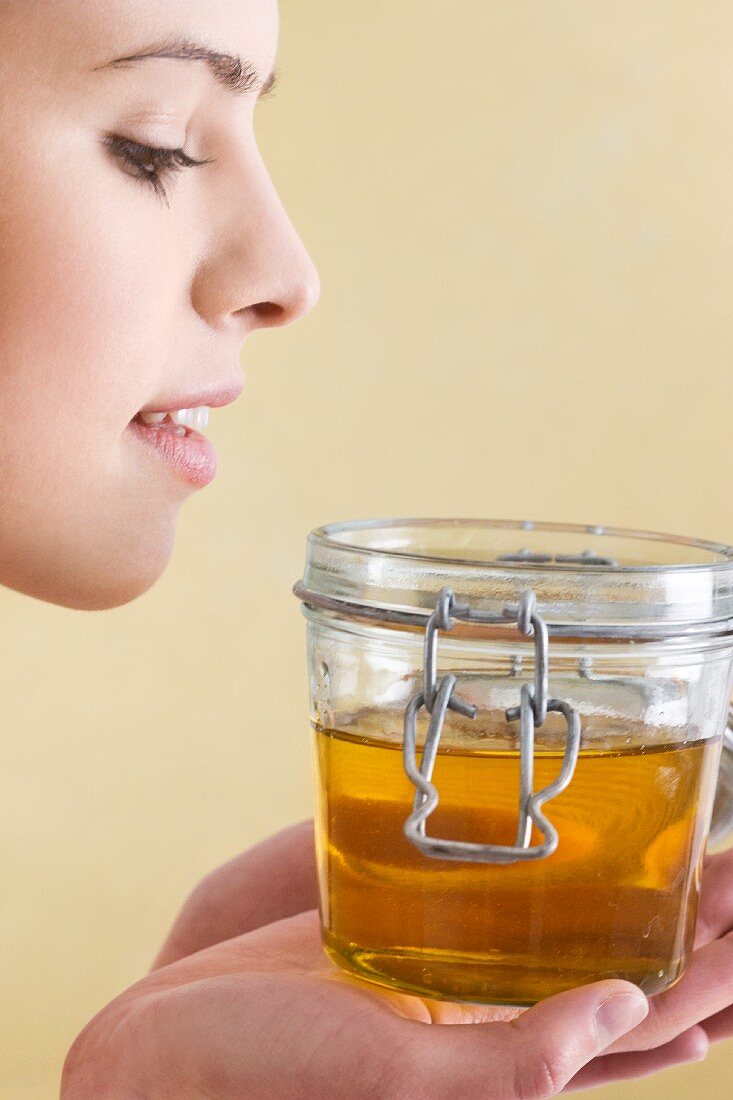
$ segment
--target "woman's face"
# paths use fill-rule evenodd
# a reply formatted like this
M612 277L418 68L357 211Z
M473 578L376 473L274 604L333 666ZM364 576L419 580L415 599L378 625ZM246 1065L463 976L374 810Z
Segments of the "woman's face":
M12 0L0 0L0 411L0 584L67 607L96 609L121 605L148 589L168 564L180 504L213 475L212 458L196 434L183 436L169 420L155 428L132 423L137 413L226 404L242 389L239 346L251 330L288 323L309 310L318 296L318 276L278 199L254 142L253 117L257 97L271 74L276 52L277 14L275 0ZM196 58L198 45L243 59L243 68ZM181 50L194 59L154 58L114 63L118 58ZM172 159L139 147L185 151Z

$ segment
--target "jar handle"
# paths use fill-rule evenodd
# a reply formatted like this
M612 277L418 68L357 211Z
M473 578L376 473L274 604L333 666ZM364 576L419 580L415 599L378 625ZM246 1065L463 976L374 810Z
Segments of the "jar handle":
M522 685L519 705L506 711L507 721L520 720L520 786L517 837L514 845L497 845L439 839L426 835L426 821L439 803L438 791L431 780L447 709L451 709L473 719L477 713L476 707L461 700L454 692L457 677L449 673L438 682L436 672L439 631L451 631L456 621L484 621L485 615L458 604L451 588L442 588L437 598L435 611L429 616L425 633L424 688L413 696L406 708L404 722L403 759L405 771L416 789L412 812L403 825L404 834L423 854L432 858L488 863L505 863L546 858L556 850L559 839L557 830L542 812L543 805L566 789L573 776L579 753L581 731L579 715L567 702L548 697L548 635L545 620L537 613L535 592L525 591L518 606L506 606L502 616L507 622L515 621L522 636L534 638L534 682ZM548 712L560 712L565 719L567 730L564 755L559 775L552 783L533 793L535 729L543 724ZM416 733L417 717L423 705L430 715L427 735L419 764L417 758ZM533 822L543 837L542 844L530 845Z

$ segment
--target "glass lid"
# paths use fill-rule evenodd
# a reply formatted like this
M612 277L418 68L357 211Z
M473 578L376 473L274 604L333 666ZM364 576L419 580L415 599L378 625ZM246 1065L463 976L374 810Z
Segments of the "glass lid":
M387 621L418 622L431 613L441 587L451 587L458 601L499 616L508 603L517 602L524 591L534 590L540 612L555 632L606 634L604 627L618 627L618 633L657 636L694 633L727 633L733 630L733 546L670 535L597 526L502 520L395 518L334 523L317 528L309 534L305 572L295 591L306 603ZM569 629L575 624L587 624L588 630Z

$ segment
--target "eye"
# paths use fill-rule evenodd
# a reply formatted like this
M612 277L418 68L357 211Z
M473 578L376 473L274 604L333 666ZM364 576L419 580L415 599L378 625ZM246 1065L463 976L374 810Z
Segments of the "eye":
M165 179L184 168L199 166L210 163L213 158L198 160L192 158L181 148L171 149L153 147L114 135L106 135L103 142L122 163L125 171L135 178L148 182L157 194L167 200L167 193L165 185Z

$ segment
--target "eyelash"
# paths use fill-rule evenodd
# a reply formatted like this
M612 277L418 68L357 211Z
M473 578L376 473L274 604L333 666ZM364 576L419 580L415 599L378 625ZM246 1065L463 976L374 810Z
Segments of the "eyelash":
M107 135L104 141L116 156L124 161L127 166L134 169L133 177L149 183L157 195L167 201L167 193L164 180L184 168L200 166L210 163L214 158L199 160L192 158L181 148L173 149L152 147L114 135Z

